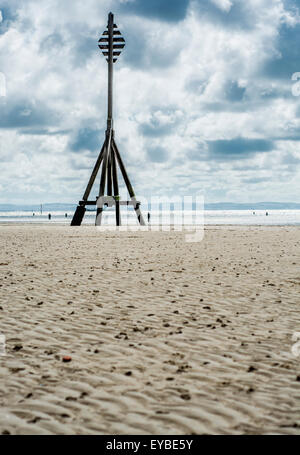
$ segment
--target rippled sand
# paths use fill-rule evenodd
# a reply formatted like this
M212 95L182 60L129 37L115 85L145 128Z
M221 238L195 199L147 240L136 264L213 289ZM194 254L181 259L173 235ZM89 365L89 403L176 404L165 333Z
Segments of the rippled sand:
M300 433L300 358L291 353L293 332L300 332L300 278L299 263L300 229L296 227L208 228L201 243L186 243L182 232L145 232L101 233L91 226L72 228L65 226L13 226L0 226L0 332L7 337L6 356L0 356L0 433L23 434L188 434Z

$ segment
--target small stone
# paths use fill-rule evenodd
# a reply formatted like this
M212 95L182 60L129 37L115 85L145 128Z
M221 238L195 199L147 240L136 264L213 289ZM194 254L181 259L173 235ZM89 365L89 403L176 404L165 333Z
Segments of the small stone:
M180 397L181 399L186 400L190 400L191 398L191 396L187 393L185 394L181 394Z
M125 373L126 376L131 376L132 374L132 372L130 371L128 371L126 372Z
M72 361L72 357L67 355L66 355L62 357L62 361L64 362L68 362Z

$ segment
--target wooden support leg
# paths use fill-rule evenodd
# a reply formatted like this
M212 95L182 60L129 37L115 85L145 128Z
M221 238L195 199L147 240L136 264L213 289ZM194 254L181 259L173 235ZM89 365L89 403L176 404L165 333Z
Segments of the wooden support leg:
M135 196L130 199L137 204L134 205L134 208L140 225L145 226L146 224L143 217L142 213L140 209L140 203L137 203Z
M119 226L121 225L120 209L119 194L118 179L116 163L116 159L114 151L112 147L111 152L112 170L113 182L114 194L115 198L116 212L116 225Z
M112 153L111 150L111 146L108 152L107 169L107 194L108 196L112 196L112 161L111 157Z
M86 202L88 198L92 187L93 185L100 166L103 159L105 141L104 143L101 150L96 162L90 178L84 194L82 199ZM71 222L71 226L80 226L86 210L84 205L78 205L74 214Z
M102 169L100 182L99 197L104 196L106 180L107 170L108 159L108 155L110 151L111 145L111 135L112 135L111 131L107 134L106 138L103 159ZM96 225L100 226L102 218L103 206L99 207L97 207L97 212L96 216L95 225Z
M71 226L80 226L86 210L84 205L78 205L74 214L71 222Z
M140 224L141 225L145 226L145 222L139 206L140 205L136 203L136 198L131 184L124 165L114 139L112 139L112 144L113 150L115 153L121 171L128 190L130 197L133 202L135 202L134 207L138 220Z
M96 219L95 224L96 226L100 226L101 224L102 219L103 205L101 207L97 207Z

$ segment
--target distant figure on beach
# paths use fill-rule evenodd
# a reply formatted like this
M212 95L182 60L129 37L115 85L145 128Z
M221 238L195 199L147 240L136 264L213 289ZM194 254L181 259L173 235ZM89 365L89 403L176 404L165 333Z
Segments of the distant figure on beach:
M149 211L147 215L148 223L150 222L150 218L151 216Z
M266 212L266 216L268 216L268 212Z
M35 213L33 213L32 216L35 216Z
M66 219L68 215L66 214L68 213L65 213L65 217Z
M253 215L255 215L255 211L253 211Z
M49 212L48 216L48 220L51 220L51 214Z

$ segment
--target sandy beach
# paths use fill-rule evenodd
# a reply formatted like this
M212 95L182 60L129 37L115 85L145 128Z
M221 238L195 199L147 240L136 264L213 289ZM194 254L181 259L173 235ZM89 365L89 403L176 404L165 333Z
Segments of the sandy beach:
M75 227L48 225L1 225L0 230L0 333L6 336L6 355L0 357L0 434L290 434L300 434L300 357L292 353L293 334L300 331L300 273L299 269L300 227L210 227L206 229L203 242L187 243L182 232L98 232L94 226Z

